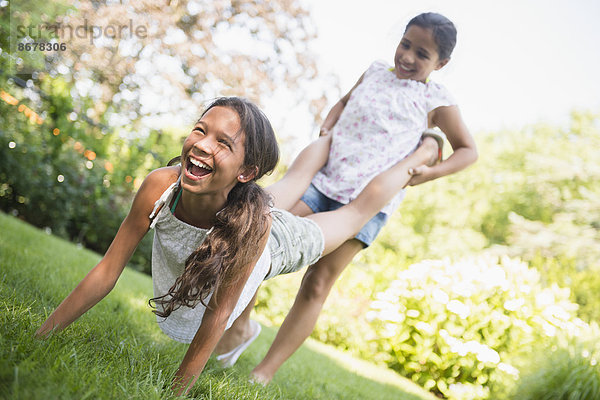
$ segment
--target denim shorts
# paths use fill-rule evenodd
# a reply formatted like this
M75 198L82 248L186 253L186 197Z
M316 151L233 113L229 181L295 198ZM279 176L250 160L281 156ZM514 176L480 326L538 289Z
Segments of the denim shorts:
M272 222L270 235L268 241L268 247L270 251L271 259L271 268L265 279L266 280L278 275L294 272L313 264L320 258L324 250L324 238L321 230L317 223L310 219L296 216L284 210L272 209L271 212Z
M335 210L344 205L344 204L327 197L323 194L312 184L311 184L301 199L315 213ZM388 215L382 212L380 212L366 223L360 231L355 237L357 239L361 242L365 248L371 245L380 231L388 220Z

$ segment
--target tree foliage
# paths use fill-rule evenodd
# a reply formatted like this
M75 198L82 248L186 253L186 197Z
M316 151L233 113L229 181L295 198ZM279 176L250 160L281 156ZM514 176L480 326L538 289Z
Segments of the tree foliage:
M180 152L182 139L187 133L178 128L184 122L194 122L207 100L220 95L241 95L256 101L270 97L275 90L286 89L290 96L309 107L312 99L303 92L303 82L316 76L315 61L307 46L315 34L307 12L298 1L251 2L247 1L174 1L168 2L128 1L122 2L100 1L89 2L69 1L41 3L25 0L0 7L2 31L12 33L10 41L3 37L0 59L0 87L3 99L0 103L0 205L2 209L100 252L105 251L127 211L134 192L149 171L161 166ZM60 52L14 51L16 45L43 41L66 43L66 50ZM150 247L146 240L133 260L149 272Z
M76 83L73 93L75 99L89 97L95 101L85 106L85 113L97 122L107 121L118 127L133 131L148 127L158 116L195 115L207 99L222 95L244 96L260 104L262 99L271 95L276 88L289 87L288 95L300 102L308 98L301 84L317 76L315 57L307 48L316 33L308 14L299 1L286 0L268 1L222 1L194 0L164 1L135 0L122 2L96 1L72 1L70 10L61 14L42 14L38 21L29 17L30 25L40 24L43 29L33 30L33 36L22 40L36 40L39 31L66 44L66 51L46 56L45 72L69 75ZM313 98L312 106L318 108L322 103ZM13 13L20 14L13 6Z

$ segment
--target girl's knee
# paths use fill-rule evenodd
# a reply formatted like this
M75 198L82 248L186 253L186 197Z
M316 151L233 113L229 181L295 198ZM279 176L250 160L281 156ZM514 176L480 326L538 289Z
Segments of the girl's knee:
M328 270L327 264L316 264L315 266L311 266L304 276L299 293L305 301L325 301L338 275ZM313 267L318 266L318 269Z

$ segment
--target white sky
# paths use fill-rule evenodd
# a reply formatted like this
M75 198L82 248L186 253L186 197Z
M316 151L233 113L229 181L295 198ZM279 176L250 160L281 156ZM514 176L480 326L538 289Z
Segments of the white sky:
M482 130L499 130L503 128L516 128L536 122L564 123L572 109L600 111L600 1L596 0L478 0L380 0L358 1L330 0L305 0L319 33L314 48L320 58L319 71L323 73L330 72L339 77L342 90L346 93L373 60L380 59L392 63L394 51L408 21L421 12L434 11L445 15L456 24L458 32L458 42L450 63L440 71L432 73L431 78L446 85L457 99L466 122L474 134Z
M562 125L567 122L571 110L588 110L600 114L600 0L368 0L302 0L308 7L318 35L311 48L317 54L320 77L306 84L311 97L327 94L329 102L324 113L350 88L373 61L380 59L392 64L393 56L407 22L420 12L433 11L444 14L454 22L458 30L458 42L450 63L441 70L433 72L431 78L444 84L457 99L467 125L475 136L479 131L499 131L505 128L514 129L539 122ZM313 115L309 114L307 108L295 104L284 87L261 101L278 134L285 158L291 158L306 144L317 136ZM339 79L342 94L332 89L331 74ZM249 47L236 35L230 41L233 47ZM173 124L173 118L165 117L167 126Z

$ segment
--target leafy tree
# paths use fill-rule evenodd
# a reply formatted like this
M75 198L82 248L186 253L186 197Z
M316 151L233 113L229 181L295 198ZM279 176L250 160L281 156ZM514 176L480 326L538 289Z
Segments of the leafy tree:
M262 98L270 96L276 88L289 88L288 95L300 103L308 100L315 114L319 114L325 103L316 98L311 101L302 84L317 77L315 58L307 47L316 33L308 14L299 1L224 1L190 0L158 2L146 0L120 2L99 1L89 2L72 2L73 6L67 13L41 17L46 22L41 31L49 33L66 46L66 51L48 56L46 70L53 74L69 74L77 83L73 100L88 97L94 100L82 110L97 122L104 120L119 128L136 132L148 130L157 116L195 115L205 100L220 95L242 95L260 104Z
M298 1L173 1L169 2L133 1L116 2L106 1L83 2L66 0L41 3L24 0L0 7L2 31L13 33L9 42L4 35L0 55L0 89L15 100L0 101L0 205L2 210L14 213L30 222L102 252L107 248L141 179L152 169L163 165L180 151L183 133L175 129L160 129L158 121L166 116L170 125L177 125L176 114L196 118L205 100L220 95L242 95L260 103L261 98L269 98L275 90L287 89L289 96L318 112L325 102L311 99L305 92L303 82L317 77L314 56L307 50L314 33L308 13ZM47 41L66 45L64 51L13 51L15 46ZM149 246L143 246L147 255L135 258L142 263L149 259ZM22 110L39 118L31 122Z

